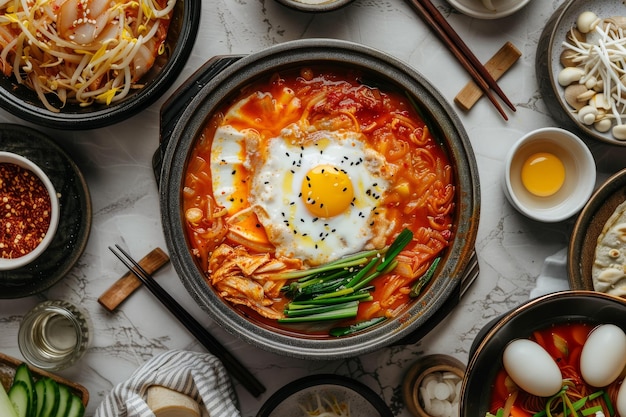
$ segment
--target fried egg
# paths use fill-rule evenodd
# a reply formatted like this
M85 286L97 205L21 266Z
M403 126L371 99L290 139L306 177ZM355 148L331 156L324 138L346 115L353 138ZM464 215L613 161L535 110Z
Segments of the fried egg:
M284 129L279 136L269 140L265 149L254 152L248 152L246 164L250 166L253 173L249 189L249 201L269 239L276 249L276 255L299 258L310 265L318 265L367 248L367 243L386 231L385 209L379 205L389 186L388 171L384 157L363 143L360 133L347 130L304 132L295 124Z

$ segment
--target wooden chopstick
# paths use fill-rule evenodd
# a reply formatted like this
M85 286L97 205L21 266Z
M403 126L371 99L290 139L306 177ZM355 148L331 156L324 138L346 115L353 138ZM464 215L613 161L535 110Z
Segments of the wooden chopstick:
M505 120L508 120L508 117L491 93L490 88L504 101L511 110L516 111L515 107L506 96L497 83L482 64L434 5L428 0L407 0L412 7L416 10L421 17L444 43L483 91Z
M211 353L221 360L224 366L253 396L257 397L267 390L256 377L248 370L216 339L199 323L167 292L159 285L153 277L149 274L126 252L119 245L115 245L117 252L113 247L108 247L113 253L150 291L207 349Z

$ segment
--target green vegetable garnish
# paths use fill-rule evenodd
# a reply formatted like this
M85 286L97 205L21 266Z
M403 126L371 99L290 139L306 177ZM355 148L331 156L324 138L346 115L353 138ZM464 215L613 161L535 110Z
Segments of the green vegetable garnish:
M287 304L284 311L285 318L277 320L281 323L288 323L327 320L336 320L356 317L358 310L358 304L362 301L371 301L373 298L369 292L374 289L370 284L376 277L391 272L397 265L396 256L413 240L413 233L407 229L403 229L388 247L380 250L363 251L317 267L304 270L292 271L276 275L274 279L286 279L293 280L282 289L293 301Z
M421 292L433 276L436 269L441 259L439 256L433 262L425 273L415 283L412 288L410 293L410 297L414 298L420 295Z

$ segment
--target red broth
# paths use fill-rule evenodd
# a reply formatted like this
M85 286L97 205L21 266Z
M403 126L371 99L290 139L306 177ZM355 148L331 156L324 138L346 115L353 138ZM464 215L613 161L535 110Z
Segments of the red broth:
M607 387L598 388L590 386L582 379L580 369L580 355L585 342L594 325L586 323L568 323L553 326L534 332L530 338L544 348L555 361L561 370L563 378L570 381L567 393L568 398L573 403L593 393L603 390L614 406L622 378L618 379ZM514 401L509 415L515 417L530 417L545 410L548 398L538 397L527 393L521 390L514 394L515 389L510 389L513 384L505 370L501 368L497 374L492 389L490 404L490 412L495 415L499 408L504 408L507 401L513 395L517 395ZM603 394L596 399L586 402L580 411L599 405L603 407L605 416L610 416ZM562 401L553 401L553 415L557 415L563 411Z
M371 283L375 286L374 301L360 303L357 320L383 316L391 317L411 301L409 294L412 283L427 270L435 258L445 250L452 238L455 191L452 166L444 150L403 92L384 90L365 84L363 74L350 70L308 67L300 70L291 70L257 81L212 116L192 150L186 170L183 198L184 214L195 213L195 217L187 216L186 230L191 249L200 266L207 274L207 282L211 285L210 258L222 243L235 248L243 242L231 239L223 211L213 196L212 175L210 160L212 143L216 130L227 123L238 130L254 129L264 141L279 135L285 126L304 119L313 126L330 125L334 128L347 129L354 128L363 134L363 140L397 168L392 187L381 202L387 210L387 222L393 222L385 244L389 244L404 227L414 232L414 239L397 258L402 265L392 273L380 277ZM250 256L266 252L273 256L272 247L255 216L249 216L239 225L252 231L257 241L256 245L245 245ZM238 202L244 211L247 206L246 185L253 173L244 168L232 172L241 186L232 196L232 200ZM256 92L262 98L270 94L274 98L272 103L260 98L248 101L239 110L240 116L235 119L224 120L231 105ZM270 110L284 95L285 89L293 93L303 105L295 109L286 105L279 111ZM276 325L275 320L268 319L241 300L229 300L239 308L263 321ZM284 297L265 297L271 308L279 312L287 301Z

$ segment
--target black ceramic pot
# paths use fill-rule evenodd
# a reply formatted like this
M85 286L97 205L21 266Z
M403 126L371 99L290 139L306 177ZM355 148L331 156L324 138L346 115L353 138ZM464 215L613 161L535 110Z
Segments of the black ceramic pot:
M431 319L451 299L458 300L464 275L469 268L475 270L474 246L478 225L480 192L476 164L471 146L463 126L449 105L436 89L411 67L381 52L356 44L343 41L323 39L310 39L284 43L243 58L215 59L176 92L162 110L162 152L155 153L157 175L160 179L160 199L163 226L172 262L186 288L199 305L218 323L231 333L251 344L279 354L302 358L331 359L355 356L398 342L415 333L433 326ZM239 92L241 88L255 79L278 70L313 64L349 66L360 69L384 83L390 84L409 94L421 109L425 118L441 139L453 165L457 192L453 239L440 264L440 271L420 299L395 318L367 331L343 338L310 338L279 331L245 316L222 300L216 292L206 284L204 276L189 251L181 207L181 192L187 161L194 143L201 133L209 116L227 100Z

